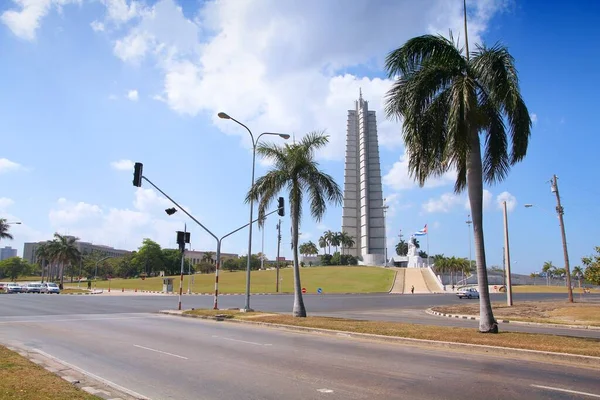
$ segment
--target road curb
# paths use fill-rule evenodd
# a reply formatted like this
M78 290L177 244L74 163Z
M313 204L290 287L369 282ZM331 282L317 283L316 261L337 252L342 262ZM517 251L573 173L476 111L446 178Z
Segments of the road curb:
M238 320L230 318L184 314L183 311L173 310L160 310L159 314L183 317L253 325L301 332L318 333L330 336L342 337L360 339L367 339L395 343L414 345L423 345L436 348L465 349L474 350L490 354L515 357L532 356L539 360L572 364L579 366L586 366L600 369L600 357L589 356L566 353L547 352L543 351L484 345L410 338L340 331L320 328L314 328L272 323L242 320Z
M600 330L600 327L596 326L586 325L573 325L545 323L541 323L521 321L509 320L497 319L496 321L499 323L507 323L518 325L526 325L543 327L556 328L578 329L595 330ZM451 318L473 320L479 320L479 317L471 315L450 314L438 312L433 310L432 308L428 308L426 311L427 314L444 317Z
M103 399L118 400L151 400L149 398L84 370L38 349L33 348L20 344L7 344L6 348L17 353L32 362L50 372L83 391Z

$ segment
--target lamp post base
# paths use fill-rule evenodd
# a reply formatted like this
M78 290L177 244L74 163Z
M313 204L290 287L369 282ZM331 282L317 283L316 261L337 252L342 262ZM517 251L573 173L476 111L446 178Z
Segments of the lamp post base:
M242 312L254 312L254 310L250 308L240 308L239 311Z

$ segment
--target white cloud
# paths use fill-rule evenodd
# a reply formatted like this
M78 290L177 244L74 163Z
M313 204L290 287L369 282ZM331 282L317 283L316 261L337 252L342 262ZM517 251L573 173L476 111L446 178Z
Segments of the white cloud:
M366 100L371 100L370 108L377 112L380 144L386 148L396 148L402 144L399 123L384 120L383 111L384 96L392 82L386 79L362 77L342 72L349 67L362 66L368 70L378 68L387 52L412 36L424 33L422 26L428 26L430 31L447 33L449 27L459 32L462 23L459 2L450 3L445 0L426 0L418 2L384 2L373 8L367 0L344 1L340 0L293 2L266 0L259 2L243 2L233 1L205 2L196 20L186 18L181 8L171 0L162 0L137 15L141 18L123 36L116 38L114 53L125 62L138 63L145 58L153 61L163 74L163 97L168 106L177 113L191 115L206 112L224 133L242 135L246 144L245 132L230 122L218 120L216 113L224 110L257 131L278 131L294 133L299 137L309 131L325 129L330 136L330 144L321 155L329 159L343 160L347 111L351 109L361 86ZM482 31L502 0L487 0L473 5L471 22L474 39ZM330 18L342 14L346 18Z
M108 20L117 24L124 23L138 16L143 12L143 8L140 3L136 1L132 1L128 4L127 0L102 0L107 9L107 18Z
M412 189L418 187L418 183L409 175L408 164L409 162L407 152L400 156L399 161L395 162L389 172L382 177L382 182L388 186L395 190L403 190ZM425 183L424 188L434 188L454 184L456 178L456 174L454 170L450 170L441 176L429 178Z
M20 164L12 161L5 158L0 158L0 174L23 169L23 166Z
M35 39L37 30L40 26L41 21L48 13L52 7L56 7L60 11L62 6L71 3L79 3L81 0L13 0L17 8L4 11L0 17L0 21L6 25L13 33L16 37L31 41Z
M134 166L134 162L130 160L126 159L122 159L122 160L115 161L110 163L111 167L114 169L122 171L133 171Z
M4 197L0 197L0 211L4 211L11 206L14 202L12 199Z
M105 30L105 27L103 23L98 21L93 21L90 25L93 31L97 32L101 32Z
M138 101L139 97L138 91L134 89L135 90L129 90L127 94L128 99L132 101Z
M422 205L422 209L427 213L446 212L450 211L457 205L462 203L463 199L459 196L452 193L444 193L437 199L429 199L426 203Z
M403 196L399 193L394 193L387 195L385 199L385 203L388 207L386 215L387 215L387 218L391 218L397 216L399 211L408 209L412 207L412 203L402 202L401 200Z
M538 122L538 118L537 114L533 113L531 113L530 116L532 123L535 124Z
M507 210L508 212L512 212L515 208L517 205L517 200L515 196L510 193L506 191L503 192L497 196L496 200L498 208L501 210L503 209L503 202L506 201L507 206Z
M133 208L121 208L108 207L82 202L75 202L62 198L53 205L49 213L50 226L57 232L66 232L81 238L81 240L128 249L134 249L140 246L143 238L148 237L153 239L163 246L173 246L173 236L175 231L181 229L186 218L182 212L169 217L165 214L164 209L171 206L170 202L150 189L138 188L135 193L133 201ZM195 248L214 248L214 242L199 233L194 242Z

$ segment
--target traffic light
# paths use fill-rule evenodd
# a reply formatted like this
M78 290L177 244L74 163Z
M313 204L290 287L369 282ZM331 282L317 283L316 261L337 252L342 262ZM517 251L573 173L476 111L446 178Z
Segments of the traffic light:
M185 245L186 243L190 244L190 232L177 231L177 242L179 246L180 251L182 251L185 249Z
M283 197L279 197L278 202L278 215L283 217L285 215L284 204L284 199Z
M136 162L134 166L134 171L133 186L137 187L141 187L142 185L142 176L143 164L138 162Z

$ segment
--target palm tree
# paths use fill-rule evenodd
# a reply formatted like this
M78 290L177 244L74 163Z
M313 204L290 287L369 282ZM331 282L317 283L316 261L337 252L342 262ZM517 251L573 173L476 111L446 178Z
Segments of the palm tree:
M547 261L543 263L542 271L545 273L547 281L547 286L549 286L549 279L552 275L553 271L557 268L552 264L552 261Z
M347 232L341 232L339 235L340 239L340 243L342 247L342 255L343 253L343 249L345 248L349 249L355 245L354 237L350 236Z
M211 263L212 263L213 259L214 253L210 251L208 251L204 253L201 259L202 262Z
M326 246L327 248L328 242L325 236L324 235L320 237L318 242L320 249L321 247L324 251L324 255Z
M48 262L49 256L49 247L48 243L40 243L35 249L35 254L36 262L40 265L41 269L41 282L44 283L45 268Z
M492 47L478 46L475 52L469 55L468 46L465 54L450 40L440 36L426 35L408 40L402 47L391 52L386 59L386 68L390 77L398 77L387 95L386 112L389 117L404 117L403 135L408 154L410 174L418 180L421 186L431 177L439 176L451 170L457 170L455 192L460 193L467 187L472 216L480 298L480 316L479 331L497 333L498 329L491 307L488 284L483 231L483 180L490 185L505 178L511 166L523 159L526 155L531 127L531 120L526 106L521 96L514 60L505 46L497 45ZM483 136L483 161L480 136ZM510 134L510 145L507 130Z
M335 232L331 240L331 245L335 247L335 252L338 252L338 247L342 244L341 241L341 233L339 232Z
M397 255L402 256L406 256L408 252L408 245L404 240L400 240L398 244L397 244L395 248Z
M259 178L247 194L246 201L254 200L259 202L259 217L264 215L268 206L278 195L280 191L285 189L288 193L292 232L292 240L294 267L294 297L293 316L298 317L306 317L306 311L301 292L300 272L298 258L298 238L304 198L308 201L311 215L316 221L320 221L325 213L328 201L338 205L342 203L342 191L332 177L319 169L319 165L315 160L315 152L328 143L328 137L320 133L313 132L304 137L297 143L280 146L275 144L260 144L256 151L262 156L273 161L274 165L265 175Z
M55 232L54 239L48 246L49 255L52 260L59 265L59 270L58 274L60 281L59 286L61 290L64 288L64 271L65 267L80 259L81 255L75 244L80 239L72 236L61 235Z
M331 247L333 240L334 242L335 233L330 230L327 230L324 234L323 236L326 240L328 245L328 253L331 254Z
M581 288L581 280L584 274L584 273L583 269L579 266L575 266L572 271L574 276L578 279L578 284L580 290Z
M421 248L420 247L420 244L418 240L419 239L413 238L412 237L412 242L416 248L417 249Z
M6 219L2 218L0 218L0 240L2 239L6 239L13 240L13 236L9 233L10 225L11 224L8 224Z

